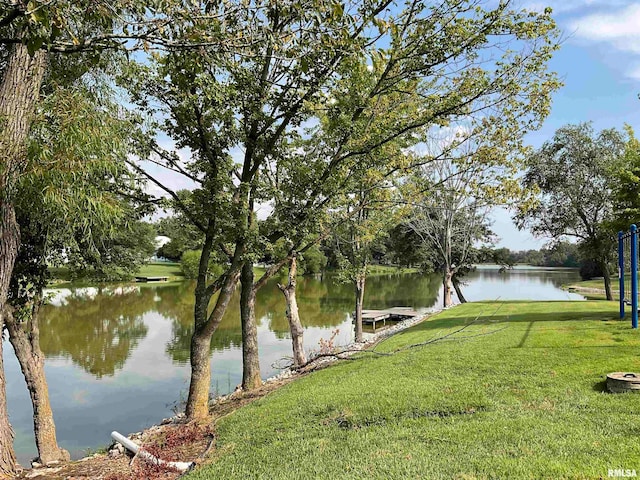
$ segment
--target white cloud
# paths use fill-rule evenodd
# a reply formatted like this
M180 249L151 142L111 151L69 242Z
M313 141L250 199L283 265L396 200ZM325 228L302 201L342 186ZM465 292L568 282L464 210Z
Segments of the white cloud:
M602 11L580 17L570 22L570 27L577 38L582 38L589 42L603 44L613 48L619 52L633 55L628 64L636 64L635 68L627 71L626 75L630 78L640 79L640 67L632 60L636 55L640 55L640 4L635 3L611 12L610 6L606 11Z
M576 31L576 35L592 41L601 42L609 42L620 50L629 51L640 53L640 30L638 27L640 24L640 5L631 5L617 11L607 13L601 12L585 16L572 22L571 25Z

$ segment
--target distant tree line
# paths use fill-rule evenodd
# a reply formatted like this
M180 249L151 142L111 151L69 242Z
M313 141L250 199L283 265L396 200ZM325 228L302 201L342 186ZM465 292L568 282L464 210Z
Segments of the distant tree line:
M484 263L490 263L490 262L512 266L519 264L549 267L564 267L577 268L583 265L577 244L566 242L560 242L548 248L513 251L507 248L498 248L493 250L486 255Z

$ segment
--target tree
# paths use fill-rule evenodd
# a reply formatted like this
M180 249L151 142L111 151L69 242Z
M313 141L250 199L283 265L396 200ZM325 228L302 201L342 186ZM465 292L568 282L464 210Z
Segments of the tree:
M500 180L494 166L485 164L474 156L470 151L464 150L462 158L437 160L427 164L414 175L406 194L413 207L407 224L422 240L425 249L432 254L432 264L435 270L442 272L443 294L443 307L452 306L452 287L457 291L460 301L466 301L461 291L459 281L455 278L473 265L476 243L490 240L492 233L488 227L487 217L490 199L486 198L488 186L496 187L495 183L485 184L491 176L494 183Z
M521 208L516 217L519 227L529 227L534 234L547 236L557 241L570 237L578 239L583 258L593 261L602 271L607 300L612 300L609 264L613 255L614 235L608 226L614 215L615 189L613 172L618 170L625 151L625 139L622 133L614 129L609 129L596 133L590 123L568 125L557 130L552 139L546 142L527 159L527 169L522 183L525 188L539 189L538 203L533 209Z
M327 264L327 259L316 243L315 243L307 249L301 257L299 262L298 271L305 275L319 274L324 270Z
M82 229L76 231L73 241L68 244L65 252L72 277L80 277L100 281L114 281L132 278L142 265L146 264L155 252L155 240L156 232L153 225L140 219L146 212L134 206L129 199L120 199L116 208L121 210L122 221L115 219L101 231L97 224L88 236Z
M286 236L286 226L303 227L340 192L350 170L398 139L408 144L427 130L470 115L486 133L509 138L513 132L536 127L548 111L550 93L559 86L553 74L546 73L546 63L556 46L557 31L549 13L515 12L506 1L486 10L467 2L442 2L428 7L417 1L410 0L391 13L389 0L348 4L317 0L286 5L255 1L239 4L229 2L207 10L205 14L167 25L165 31L171 41L219 37L221 46L154 54L144 63L138 64L122 81L131 90L133 102L153 116L165 116L160 126L181 147L186 147L194 154L184 163L152 141L148 146L148 158L184 175L196 184L193 205L177 204L204 236L194 311L195 327L191 351L192 373L186 411L189 418L206 416L210 378L208 348L238 280L241 276L245 349L243 385L248 389L258 384L256 329L251 306L257 289L282 266L277 264L255 282L251 265L266 245ZM270 201L261 180L274 163L294 164L300 186L296 211L278 212L278 228L267 238L260 235L255 216L255 205ZM208 278L207 267L211 254L223 254L228 261L227 270L216 279ZM175 191L132 161L134 167L176 200ZM510 38L519 49L502 49ZM208 308L216 292L214 308Z
M493 248L484 246L479 249L478 255L479 259L479 263L491 263L502 266L505 268L512 268L516 262L515 255L507 247L499 248Z
M396 224L400 219L402 211L393 200L396 193L393 183L377 172L372 169L364 175L355 177L350 191L344 198L342 209L333 216L335 224L333 229L338 249L338 257L342 277L353 285L355 296L355 342L363 342L363 324L362 320L366 279L375 244L386 237L390 225ZM402 153L396 152L398 160L402 158ZM390 169L394 168L394 162L390 162Z
M54 2L16 0L0 4L0 118L0 332L4 331L4 326L9 308L7 302L14 265L21 242L14 204L18 181L27 165L27 141L47 66L60 53L70 53L86 51L98 52L104 49L122 47L131 39L157 39L157 30L166 19L147 22L127 21L132 13L138 18L154 10L133 2L116 3L105 9L91 1L83 2L58 1ZM15 473L15 458L12 445L13 435L7 416L2 348L0 344L0 477L11 476Z
M25 46L16 46L5 67L0 88L0 119L2 119L0 135L0 235L0 332L4 331L9 285L20 242L20 235L13 204L17 179L24 167L26 152L26 141L46 63L46 56L44 52L39 52L31 58ZM0 478L12 476L15 471L15 456L13 452L13 433L9 424L6 403L4 368L2 357L2 347L0 341Z
M636 138L632 129L629 125L625 125L625 130L627 137L622 162L618 169L613 171L614 216L614 219L611 226L612 231L627 231L631 224L640 222L640 141Z
M289 263L288 281L286 285L278 283L278 287L285 297L286 305L286 314L290 331L292 343L294 366L298 367L306 363L306 356L304 352L303 335L303 327L300 319L296 296L297 276L297 254L293 253L291 256Z
M579 245L573 243L560 241L562 242L555 242L550 249L542 249L545 255L544 266L553 267L571 267L575 268L580 266L580 258Z
M385 258L386 263L404 267L410 267L419 266L425 262L425 253L422 248L422 243L418 235L412 230L407 228L403 221L390 229L387 240L385 242L386 249Z
M522 263L539 266L543 266L545 261L544 252L537 250L527 250L529 251L523 252Z
M17 222L20 227L22 244L12 273L4 322L31 396L34 414L34 428L40 463L69 460L69 454L58 446L44 369L44 357L39 344L39 311L44 300L43 291L48 279L48 265L64 258L68 262L74 262L73 252L98 244L109 257L103 264L130 266L131 258L112 247L107 253L103 246L133 232L126 230L124 216L131 213L111 190L115 187L130 184L130 175L121 159L128 153L125 133L131 129L130 123L117 117L117 108L102 90L98 98L80 78L66 86L55 85L55 76L49 75L34 123L31 128L28 161L16 186L17 195L14 204Z
M324 236L307 235L302 241L294 236L280 239L273 245L267 255L276 266L284 263L288 264L288 280L286 284L277 283L277 286L284 296L286 305L285 314L289 328L289 333L292 341L293 365L298 368L306 363L306 356L304 352L304 328L301 321L298 307L296 294L299 260L303 267L309 269L309 273L315 273L326 265L326 258L319 250L317 245ZM263 223L263 230L273 228L272 219ZM280 195L275 205L280 205L284 198ZM306 246L294 250L294 245L300 245L304 242ZM262 233L268 235L266 231Z

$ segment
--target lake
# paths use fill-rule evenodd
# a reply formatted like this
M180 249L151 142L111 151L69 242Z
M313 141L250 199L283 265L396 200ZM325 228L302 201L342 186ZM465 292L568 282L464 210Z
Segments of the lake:
M50 304L43 307L41 321L41 347L46 357L46 371L60 446L70 450L72 458L83 457L88 451L110 444L110 432L116 430L126 434L141 430L180 410L188 392L190 336L192 332L193 283L185 282L171 285L146 284L51 290ZM305 327L305 345L307 350L317 349L320 339L327 339L335 333L334 345L347 344L354 338L350 312L354 309L353 286L339 283L332 274L322 277L303 277L298 280L298 300L301 319ZM581 300L582 296L561 290L560 285L580 280L577 270L518 267L500 274L498 267L482 266L469 275L463 292L469 301L526 299L539 300ZM440 306L443 297L439 276L415 274L391 274L367 278L365 308L373 309L394 306L409 306L424 312ZM256 307L262 376L266 378L279 373L273 364L292 353L283 296L273 280L259 292ZM236 296L214 336L211 349L212 393L223 394L233 390L241 381L241 330L237 290ZM36 454L32 430L32 412L29 396L11 345L6 341L4 347L10 420L16 433L15 446L19 461L26 466Z

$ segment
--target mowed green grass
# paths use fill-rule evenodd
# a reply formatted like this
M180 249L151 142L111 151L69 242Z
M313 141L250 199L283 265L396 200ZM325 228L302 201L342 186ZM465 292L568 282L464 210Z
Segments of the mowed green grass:
M596 279L581 281L566 285L565 287L568 288L574 287L579 289L580 288L599 289L604 292L604 281L601 277L600 279ZM612 291L618 292L619 286L619 281L617 277L611 277L611 283Z
M382 352L404 349L390 356L365 356L324 369L292 383L218 421L216 450L189 478L346 479L376 478L473 479L606 478L610 468L640 469L640 394L610 394L603 391L605 374L614 371L640 371L640 332L631 330L629 322L617 321L617 303L589 301L585 302L544 302L474 303L456 307L387 340L375 350ZM450 339L426 346L406 348L452 332L479 316L479 321Z
M580 287L593 288L599 288L604 290L604 281L601 277L600 279L595 279L578 282L572 285ZM611 277L611 281L612 289L618 290L618 277Z
M420 271L416 268L412 267L401 267L386 265L370 265L368 268L368 275L372 276L381 275L397 274L412 273L416 273Z
M180 263L172 262L152 262L141 267L129 281L135 281L134 276L145 276L149 277L160 276L167 277L170 282L183 280L184 278ZM95 284L95 280L88 280L82 276L76 279L72 279L70 270L65 267L49 268L51 278L50 285L60 287L72 283L76 285Z
M154 277L163 276L169 277L169 280L179 280L183 278L183 273L181 269L180 263L168 262L159 262L155 263L150 263L142 266L135 276Z

